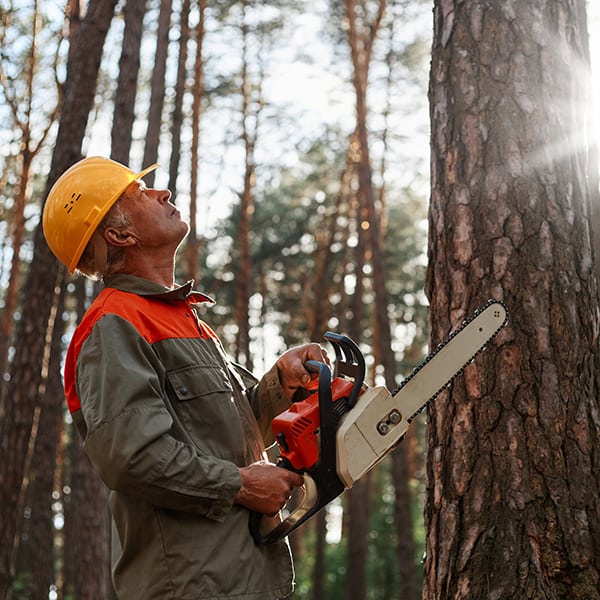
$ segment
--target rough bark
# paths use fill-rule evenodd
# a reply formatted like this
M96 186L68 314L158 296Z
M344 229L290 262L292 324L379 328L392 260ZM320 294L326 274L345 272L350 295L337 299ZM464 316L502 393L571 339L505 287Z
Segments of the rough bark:
M584 1L540 0L506 3L436 0L430 88L432 161L428 293L431 303L432 345L437 343L478 305L491 297L506 301L511 322L447 393L440 397L430 410L427 503L427 555L424 598L549 599L598 599L600 563L600 408L598 402L598 300L590 228L590 195L586 185L585 113L581 108L587 85L578 78L585 68Z

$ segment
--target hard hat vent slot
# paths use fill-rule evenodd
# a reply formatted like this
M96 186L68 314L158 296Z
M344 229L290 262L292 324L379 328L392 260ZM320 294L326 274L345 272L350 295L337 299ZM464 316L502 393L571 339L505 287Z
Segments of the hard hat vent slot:
M75 203L81 198L81 193L74 192L71 196L71 200L64 205L64 207L68 215L71 212L74 207Z

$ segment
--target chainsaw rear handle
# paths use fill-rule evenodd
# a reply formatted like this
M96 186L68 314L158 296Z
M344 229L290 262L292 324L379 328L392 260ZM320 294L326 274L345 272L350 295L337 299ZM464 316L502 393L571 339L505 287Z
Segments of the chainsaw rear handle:
M251 512L249 521L250 533L257 544L273 543L284 538L345 490L344 486L337 476L336 467L336 435L337 417L334 409L331 390L331 370L325 363L310 360L305 363L307 370L319 373L318 384L320 423L320 443L319 462L313 467L305 471L304 495L299 506L279 521L256 512ZM279 467L294 470L284 459L277 463Z

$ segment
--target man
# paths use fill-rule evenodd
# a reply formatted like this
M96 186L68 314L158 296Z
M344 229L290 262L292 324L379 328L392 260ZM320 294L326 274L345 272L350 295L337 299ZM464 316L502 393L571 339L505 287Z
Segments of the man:
M263 448L270 442L270 420L288 407L295 391L313 377L303 366L307 359L329 362L319 344L309 344L286 351L260 382L227 358L215 333L198 317L197 306L213 301L192 289L192 282L177 287L174 280L175 253L189 230L166 190L147 189L141 180L155 165L139 173L103 157L87 157L63 173L50 192L43 213L43 230L51 250L72 271L104 280L104 289L90 307L73 336L65 363L65 388L68 405L87 452L108 488L113 522L112 572L115 591L121 600L234 598L240 600L284 598L292 592L293 571L287 543L255 546L247 527L250 511L276 516L294 488L303 484L301 476L263 461Z

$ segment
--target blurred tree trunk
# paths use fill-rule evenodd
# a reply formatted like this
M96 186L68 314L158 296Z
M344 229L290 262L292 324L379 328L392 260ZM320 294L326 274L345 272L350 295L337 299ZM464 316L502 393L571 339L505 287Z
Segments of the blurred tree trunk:
M119 67L118 81L115 97L113 120L111 132L111 158L129 166L133 125L135 118L135 104L137 89L137 82L140 65L140 55L146 0L127 0L124 7L125 25Z
M8 401L0 428L2 455L0 462L0 584L0 600L11 598L15 558L22 521L22 501L27 487L27 466L30 461L39 410L39 400L46 387L49 345L52 338L53 323L51 316L65 272L58 264L45 243L40 223L34 235L34 256L26 282L27 293L24 300L22 315L16 334L15 355L11 368L11 379L7 387ZM61 173L81 156L81 146L89 113L92 107L96 82L104 40L112 18L116 0L94 0L89 3L86 16L79 26L73 43L82 51L72 53L68 64L61 109L61 117L45 195Z
M72 436L69 455L71 466L70 494L65 509L65 579L64 586L65 596L83 600L110 599L112 592L110 580L110 551L109 542L110 518L108 508L106 489L84 451L81 440L75 429L71 428Z
M350 600L364 600L367 596L367 575L369 528L370 473L367 474L349 490L345 493L346 509L348 513L347 544L347 567L346 590L345 599Z
M178 57L174 104L171 119L171 152L169 166L169 176L168 187L172 192L174 202L177 195L177 180L179 168L181 145L181 130L183 122L183 102L186 86L186 80L187 70L186 66L187 58L187 46L189 38L189 27L188 23L190 8L190 0L182 0L180 15L180 23L179 52Z
M316 230L315 234L317 246L314 255L314 276L308 280L302 298L306 300L304 310L309 327L310 340L320 340L327 330L329 318L333 316L331 303L329 299L332 292L333 268L335 261L332 249L337 237L341 234L345 238L348 234L348 228L341 232L338 219L344 214L350 192L350 183L353 175L352 164L352 152L353 144L351 139L346 152L344 166L339 177L339 188L333 205L327 209L324 215L324 225Z
M198 281L200 273L200 243L197 230L198 185L200 130L200 123L202 108L202 102L204 94L204 76L203 51L206 4L206 0L198 0L199 20L195 30L196 52L194 66L193 102L192 107L192 141L190 175L190 191L189 218L190 230L186 240L185 254L186 277Z
M432 164L428 282L433 346L490 296L506 301L510 321L491 346L430 409L424 598L518 598L591 600L600 598L600 506L599 305L590 226L590 195L587 185L587 153L582 134L586 129L585 100L589 89L584 1L538 0L519 3L451 2L435 0L434 37L430 82Z
M62 337L64 333L64 322L61 317L64 307L64 285L58 298L57 315L53 331L48 370L48 381L41 407L38 431L35 437L35 446L30 477L33 483L30 496L31 508L28 537L31 559L30 563L32 584L31 598L46 598L51 585L56 583L54 568L57 563L54 540L53 511L52 505L56 502L61 486L58 479L57 456L60 436L63 430L64 395L60 368L62 359Z
M368 250L373 269L373 282L375 298L374 322L374 352L377 363L383 365L386 384L389 389L395 388L395 361L392 347L382 246L383 242L380 229L380 208L376 204L372 180L367 121L367 94L369 67L374 43L385 11L385 0L379 0L375 4L374 14L370 22L365 10L357 10L355 0L344 0L348 25L348 38L353 68L353 82L356 99L356 111L359 160L358 164L359 198L361 209L360 228L367 232ZM414 559L415 551L408 482L406 478L395 481L398 507L403 508L396 511L396 526L398 534L399 569L402 598L416 600L418 595ZM407 475L405 447L401 446L394 453L392 459L396 464L393 474ZM348 577L358 576L352 571Z
M250 28L246 20L247 1L243 1L244 10L241 27L243 48L241 82L242 110L241 114L242 126L242 137L245 153L243 189L240 195L240 217L238 235L236 244L239 254L236 277L236 295L235 318L238 329L236 341L236 359L250 369L253 368L250 352L249 327L249 301L252 290L252 269L250 239L254 211L256 170L255 151L260 114L263 107L262 89L263 67L259 67L257 80L253 81L249 70L250 64Z
M172 11L172 0L162 0L160 6L154 66L152 71L150 104L144 150L142 168L157 162L165 94L165 83L166 67L169 44L169 34ZM148 187L153 187L155 178L155 170L146 176L145 180Z
M345 498L348 515L348 525L347 532L348 538L346 596L347 600L363 600L367 593L367 567L369 523L369 473L346 492ZM366 220L364 204L352 194L350 198L350 206L354 208L351 212L355 223L358 240L354 253L353 272L355 283L350 299L349 313L351 317L347 325L347 330L351 339L360 344L363 338L365 291L365 267L368 242L366 230L361 226ZM357 151L356 136L352 136L350 140L353 171L354 178L361 167L360 163L361 151ZM357 188L361 194L360 180Z
M325 556L326 546L326 510L324 509L317 514L313 519L313 523L315 535L314 560L314 564L312 576L312 600L326 600L325 592L326 582L326 575L327 569Z
M316 231L317 246L314 253L314 276L307 281L306 291L301 298L309 300L305 304L306 319L309 325L309 340L321 340L326 330L332 307L329 299L332 292L332 268L333 263L332 246L339 230L338 219L342 214L348 195L351 166L350 153L348 150L344 167L340 176L340 184L338 193L333 204L325 216L324 225ZM326 521L327 509L323 509L312 521L315 536L314 561L312 576L312 600L325 600L325 590L327 566L325 560L327 525ZM306 550L302 542L308 530L309 525L297 529L290 538L294 557L296 561L302 560L302 553Z
M0 377L0 415L6 400L4 392L6 387L4 383L4 375L7 371L9 349L13 340L15 325L15 312L18 303L22 273L21 266L20 252L25 236L25 217L24 213L27 200L27 191L33 155L27 149L22 152L22 163L18 190L14 200L14 205L9 222L9 241L12 255L9 278L4 297L4 306L0 315Z
M16 86L15 81L9 77L0 62L0 80L13 122L14 129L19 132L21 149L19 157L21 163L17 191L14 197L14 204L8 221L9 225L8 236L12 255L8 283L4 295L4 305L0 314L0 415L4 399L4 377L8 364L8 351L14 336L15 312L18 304L20 285L22 277L20 251L25 238L25 208L29 199L29 191L32 163L42 148L55 121L58 113L58 105L45 107L48 117L47 125L39 131L32 131L32 113L37 99L34 78L39 68L39 34L42 23L36 2L32 16L31 31L31 42L24 59L23 77ZM0 44L5 45L4 35L0 35Z
M90 600L97 598L112 598L112 585L110 579L110 531L111 523L105 486L84 451L81 438L73 425L67 431L69 436L65 460L67 467L65 484L71 492L63 495L65 521L64 534L64 561L63 585L65 597ZM88 302L85 279L81 278L75 282L75 299L79 323L85 312ZM86 531L85 537L80 533Z

